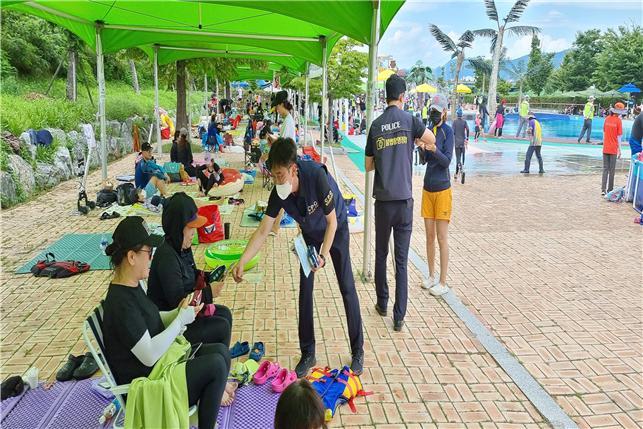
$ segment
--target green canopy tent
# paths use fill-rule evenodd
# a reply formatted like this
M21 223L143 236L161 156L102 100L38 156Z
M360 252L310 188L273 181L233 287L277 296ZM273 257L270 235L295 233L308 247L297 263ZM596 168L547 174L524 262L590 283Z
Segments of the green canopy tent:
M105 92L103 54L126 48L149 45L170 46L174 43L196 44L201 43L230 43L246 46L246 51L257 53L251 49L267 49L291 55L307 62L324 66L322 99L327 101L327 62L328 52L343 34L369 45L369 67L367 117L368 125L372 123L375 99L374 83L377 70L377 46L380 38L405 0L364 0L342 1L337 0L247 1L229 0L225 1L133 0L51 0L4 0L0 6L38 16L66 28L97 50L97 78L99 85L99 110L103 168L103 177L107 177L106 150ZM364 249L364 275L370 277L370 259L366 255L371 246L372 188L373 172L366 174L366 193ZM154 56L155 72L155 86L158 87L158 53ZM322 125L327 117L328 105L323 102ZM322 156L325 129L321 126Z

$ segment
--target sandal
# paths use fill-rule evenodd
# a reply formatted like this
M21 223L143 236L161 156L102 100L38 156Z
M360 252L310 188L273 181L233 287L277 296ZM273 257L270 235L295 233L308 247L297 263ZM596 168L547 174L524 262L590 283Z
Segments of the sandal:
M288 368L282 368L274 379L271 384L272 390L276 393L280 393L284 391L288 386L297 380L297 376L295 372L287 369Z
M254 376L253 379L255 385L261 385L265 384L267 380L275 376L279 371L281 369L278 363L274 363L266 360L262 362Z
M265 353L265 347L263 342L255 342L253 346L252 350L249 355L249 359L256 360L254 361L258 362L261 360Z
M250 350L248 343L249 342L244 342L242 343L238 341L237 341L234 346L230 349L230 352L231 358L236 358L244 355L247 354Z
M236 380L242 385L250 382L258 369L259 365L256 361L250 359L244 362L237 362L231 372L231 376Z

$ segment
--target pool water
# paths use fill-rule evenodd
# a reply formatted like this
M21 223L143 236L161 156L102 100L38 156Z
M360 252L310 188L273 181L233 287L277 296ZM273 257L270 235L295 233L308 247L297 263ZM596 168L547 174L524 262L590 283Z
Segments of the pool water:
M543 139L552 138L572 138L577 139L583 126L584 120L582 116L575 116L552 114L542 114L536 113L536 118L540 121L543 135ZM503 136L511 137L515 136L519 122L519 118L517 114L510 114L505 116L505 120L503 128ZM591 140L594 140L598 142L603 140L603 128L604 118L595 117L592 122ZM632 120L623 120L623 142L627 142L629 138L633 122ZM468 120L471 132L476 128L473 120ZM490 125L488 121L487 127ZM582 140L585 141L586 137Z

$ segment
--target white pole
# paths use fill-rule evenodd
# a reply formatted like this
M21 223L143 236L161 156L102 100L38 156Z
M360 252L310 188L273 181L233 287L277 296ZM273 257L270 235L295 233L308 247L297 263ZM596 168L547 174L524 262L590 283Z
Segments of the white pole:
M373 1L373 11L371 27L371 34L369 48L369 65L366 106L367 104L366 116L367 126L370 127L374 118L374 111L376 100L376 93L377 53L380 31L380 5L379 0ZM372 239L373 209L373 200L372 196L373 188L374 172L367 172L365 176L365 202L363 256L363 276L368 280L372 279L371 258Z
M303 145L305 146L307 141L308 135L308 129L309 107L309 69L310 67L308 63L306 68L305 87L305 95L304 104L305 108L304 117L304 140Z
M96 24L96 42L97 64L97 77L99 89L99 100L98 104L99 108L100 135L101 145L102 177L103 181L107 179L107 160L108 156L107 145L106 127L105 104L105 89L104 66L104 59L102 47L101 32L102 24ZM85 162L90 162L90 159Z
M160 110L159 101L158 78L158 46L154 46L154 56L153 60L154 70L155 112L156 131L157 151L160 155L162 152L162 144L160 124Z
M320 153L322 164L324 159L325 128L326 119L328 114L328 105L327 94L328 90L327 85L327 76L328 70L327 59L327 46L326 39L323 35L320 39L320 43L322 44L323 56L322 88L322 112L320 120L320 132L321 154Z
M207 74L204 74L204 93L205 101L204 106L205 116L207 116L208 110L208 104L209 100L208 93L208 87Z

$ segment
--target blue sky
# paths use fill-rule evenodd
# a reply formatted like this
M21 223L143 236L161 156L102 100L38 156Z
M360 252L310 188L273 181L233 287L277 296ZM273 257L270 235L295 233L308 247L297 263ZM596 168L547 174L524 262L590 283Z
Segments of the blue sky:
M443 51L428 31L429 24L436 24L443 31L456 40L466 29L493 28L493 24L486 16L483 0L407 0L388 28L379 45L379 55L392 55L397 61L398 67L407 68L419 60L434 68L445 64L451 57ZM605 29L633 23L642 26L643 18L643 2L639 0L615 0L610 2L589 0L531 0L518 25L534 25L540 27L542 31L541 37L543 50L550 52L561 51L571 46L577 32L593 28ZM529 53L530 47L530 37L521 37L509 36L505 41L509 58L516 58ZM474 42L472 49L466 51L467 58L479 55L489 56L489 40L481 38ZM514 2L495 0L499 17L504 18Z

